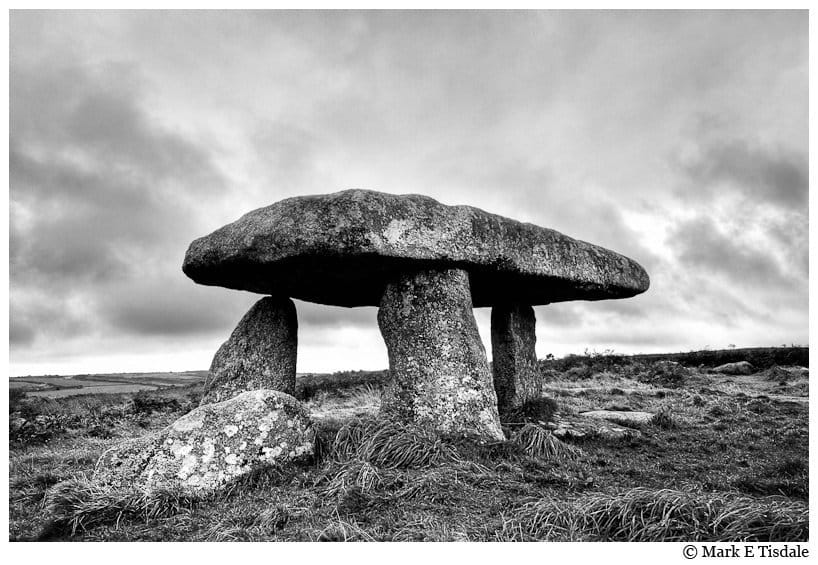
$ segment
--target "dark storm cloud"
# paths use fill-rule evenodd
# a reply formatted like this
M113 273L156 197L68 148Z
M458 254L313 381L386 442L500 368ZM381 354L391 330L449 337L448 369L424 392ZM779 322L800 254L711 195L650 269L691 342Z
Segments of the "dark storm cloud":
M677 259L685 271L720 275L728 279L731 283L741 287L752 286L763 288L771 286L783 289L791 287L794 282L793 278L785 273L778 259L769 249L754 247L722 232L711 218L702 217L680 223L669 238L669 244L675 249Z
M198 324L205 328L217 322L185 301L171 299L162 288L145 287L157 291L134 306L134 293L113 304L98 298L112 292L109 284L146 276L154 263L181 261L183 234L196 225L184 199L193 195L203 198L224 184L205 149L154 122L140 103L141 87L131 67L116 64L95 68L76 66L55 69L45 64L31 68L11 68L10 205L10 276L14 288L39 295L39 300L26 301L11 309L10 331L15 343L31 342L38 333L66 333L76 329L69 321L69 303L84 303L84 317L89 321L98 317L127 322L134 331L178 332Z
M264 197L269 198L271 190L284 194L296 193L322 178L317 168L320 152L325 148L319 135L307 128L282 120L277 121L263 120L249 134L250 141L260 175L264 179L260 182L266 189ZM319 191L327 191L325 185Z
M809 225L806 210L802 212L796 212L786 213L777 218L768 220L765 225L765 231L774 243L778 245L794 273L803 278L808 277L809 261Z
M708 343L736 329L758 342L782 329L806 336L808 230L807 213L808 18L806 12L382 11L144 11L18 11L10 14L10 202L11 338L15 354L32 362L51 356L59 343L78 360L140 350L153 352L178 342L192 345L172 353L192 366L205 366L212 352L190 353L226 336L258 296L196 285L179 270L187 243L248 211L287 197L361 187L395 193L421 192L449 204L470 204L509 217L545 226L627 255L642 264L651 276L651 290L630 300L558 304L536 308L540 330L567 349ZM383 348L373 309L340 309L298 302L300 337L299 363L356 366L337 352ZM746 238L739 229L744 221L753 228ZM488 309L477 313L485 331Z
M457 178L472 191L487 200L496 199L496 207L488 211L503 214L518 220L530 222L560 231L572 237L615 250L634 259L648 269L659 263L662 259L640 240L640 233L626 222L622 213L623 203L616 200L616 192L584 187L569 188L564 180L547 166L534 166L518 160L493 154L487 147L476 147L457 156L445 153L431 158L430 162L442 178Z
M107 296L100 301L100 308L104 321L118 333L141 336L166 336L220 333L227 335L253 303L261 297L252 294L218 288L195 286L187 279L180 276L141 281L118 287L116 294Z
M151 280L119 286L117 294L102 299L99 309L104 321L112 329L121 334L144 336L198 335L212 333L227 336L251 306L263 296L251 293L226 290L222 288L197 286L182 277L163 280ZM376 308L341 308L296 301L296 306L299 332L302 336L316 330L356 327L377 331Z
M724 189L732 191L759 202L771 203L784 208L806 211L808 196L808 156L804 153L783 148L766 149L756 146L745 140L734 139L714 141L700 148L697 156L686 162L681 162L680 166L691 182L685 192L694 194L713 193Z
M11 345L28 345L34 342L43 334L70 336L92 332L94 329L91 317L87 313L79 312L61 297L51 297L35 291L22 296L19 291L12 291L10 298L10 312L9 337Z

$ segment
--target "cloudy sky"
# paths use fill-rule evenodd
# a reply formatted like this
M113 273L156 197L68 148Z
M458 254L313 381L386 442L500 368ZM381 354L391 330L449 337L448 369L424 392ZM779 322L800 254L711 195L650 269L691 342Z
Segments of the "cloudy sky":
M49 12L11 12L10 24L10 374L202 369L258 295L193 284L180 270L188 243L251 210L291 196L363 187L393 193L422 193L449 204L466 204L552 228L628 255L642 264L651 276L651 290L630 300L568 303L537 307L538 355L613 349L620 353L808 343L808 12L211 12ZM343 309L296 302L300 321L298 371L385 368L388 362L372 308ZM475 311L484 343L489 343L489 310Z

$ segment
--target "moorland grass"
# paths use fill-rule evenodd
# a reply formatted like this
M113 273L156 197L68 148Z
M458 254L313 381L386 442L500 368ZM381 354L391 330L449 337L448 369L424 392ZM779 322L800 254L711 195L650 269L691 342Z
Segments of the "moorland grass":
M103 488L88 480L100 452L120 439L157 430L185 410L192 398L180 390L167 391L176 402L147 397L136 404L126 397L110 399L72 397L38 404L60 419L70 410L84 414L75 427L55 435L50 444L12 444L10 451L10 535L11 539L250 541L355 541L708 540L804 540L808 538L807 407L717 389L695 374L681 387L668 389L613 372L576 385L601 388L585 395L559 397L558 408L563 414L618 404L669 416L671 426L661 420L640 427L640 437L623 441L595 439L572 443L560 440L535 420L506 427L508 441L480 443L461 437L443 437L422 428L379 421L375 416L380 390L369 383L332 394L321 392L310 400L327 414L319 423L314 460L290 469L266 469L237 481L217 495L196 498L174 490L145 494L135 490ZM334 416L331 407L358 408L369 417ZM94 425L112 428L110 437L95 434Z
M808 539L808 510L806 504L780 497L752 498L728 494L706 493L696 494L668 489L655 490L638 487L621 493L597 493L572 500L568 504L547 497L528 503L513 512L507 524L509 535L515 539L543 539L579 541L794 541Z

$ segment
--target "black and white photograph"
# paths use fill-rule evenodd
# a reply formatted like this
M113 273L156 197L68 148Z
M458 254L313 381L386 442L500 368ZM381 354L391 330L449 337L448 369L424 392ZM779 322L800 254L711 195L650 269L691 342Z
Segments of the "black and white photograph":
M245 9L9 9L8 534L20 558L49 542L214 542L211 547L244 547L230 542L545 542L529 549L527 561L546 562L558 548L596 547L599 553L649 546L667 563L729 558L805 560L809 555L809 13L808 9ZM258 554L281 560L274 544Z

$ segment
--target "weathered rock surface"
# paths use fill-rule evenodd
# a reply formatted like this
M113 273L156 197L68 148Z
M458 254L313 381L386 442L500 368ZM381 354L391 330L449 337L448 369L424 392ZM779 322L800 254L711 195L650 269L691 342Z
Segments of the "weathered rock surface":
M757 371L752 364L746 361L742 361L738 362L724 364L711 369L709 372L714 373L719 373L729 375L747 375L752 374Z
M291 198L254 211L190 244L182 270L197 283L270 294L284 295L312 302L345 306L378 306L386 285L406 272L423 269L464 268L470 275L474 306L488 306L507 301L511 292L515 301L532 305L579 299L588 300L630 297L645 291L649 285L648 275L635 261L609 250L568 237L556 231L498 216L470 206L448 206L421 195L395 195L363 190L346 190L339 193Z
M226 400L246 391L262 389L277 390L293 395L296 387L297 321L295 306L289 298L268 296L258 301L241 320L229 338L219 349L214 357L204 387L202 405Z
M216 491L232 481L260 469L276 465L283 465L311 456L314 446L314 431L306 411L296 399L280 391L255 390L243 393L226 401L198 407L160 432L115 446L102 454L97 464L94 478L101 483L116 486L135 486L149 491L162 488L177 488L195 495Z
M386 416L430 427L442 433L464 433L492 440L504 439L497 410L497 400L485 352L473 315L468 274L462 270L423 271L405 275L386 287L378 314L378 323L387 346L390 368L390 380L385 391L381 411Z
M567 415L565 416L556 416L548 426L556 437L563 439L580 439L600 438L616 440L621 439L640 437L642 433L632 428L624 427L603 419L587 418L581 415Z
M602 419L614 422L648 423L653 418L654 414L648 412L636 411L612 410L596 410L581 413L580 415L587 418L591 418Z
M535 348L536 339L535 328L536 321L534 310L530 305L517 303L507 303L493 306L491 316L492 367L494 387L497 395L499 413L504 414L530 400L541 397L543 389L543 380L538 369Z

